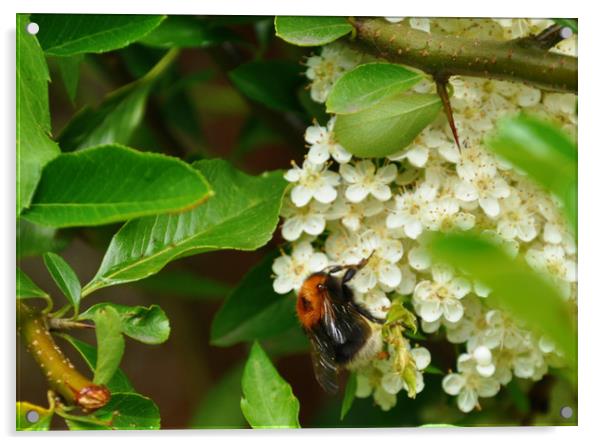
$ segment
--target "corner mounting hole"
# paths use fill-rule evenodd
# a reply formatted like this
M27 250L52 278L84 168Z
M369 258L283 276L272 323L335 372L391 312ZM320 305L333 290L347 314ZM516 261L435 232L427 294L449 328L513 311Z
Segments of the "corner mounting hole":
M566 39L572 36L573 34L573 32L571 28L567 27L563 27L560 31L560 34L563 39Z
M27 33L28 33L31 35L36 35L39 31L39 26L38 24L34 22L31 22L27 24L26 29Z
M34 423L38 422L40 418L40 414L36 411L35 410L31 410L26 413L26 417L27 421L33 424Z
M561 417L565 418L563 419L568 419L572 417L573 415L573 409L569 406L565 406L561 408L560 413Z

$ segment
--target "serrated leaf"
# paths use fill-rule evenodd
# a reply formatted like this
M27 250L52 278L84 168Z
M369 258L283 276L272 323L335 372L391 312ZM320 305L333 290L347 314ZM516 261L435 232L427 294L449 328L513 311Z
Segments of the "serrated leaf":
M279 374L259 344L256 341L253 345L243 373L242 382L243 397L241 401L241 409L246 419L253 428L299 428L299 402L294 395L290 386Z
M94 371L96 367L97 357L97 350L94 346L66 334L60 334L60 337L66 340L73 348L77 350L87 364L91 371ZM106 384L107 388L113 393L122 392L135 392L135 389L125 374L121 369L117 369L110 380Z
M305 16L279 16L275 18L275 25L276 35L289 43L300 46L318 46L327 44L351 32L353 28L345 17Z
M194 413L191 421L188 425L189 428L212 428L227 429L242 428L246 426L246 423L240 407L240 401L242 394L240 384L244 368L242 364L235 366L220 377L220 378L209 390L204 396Z
M93 14L32 14L32 20L40 26L37 36L41 46L47 55L62 56L69 56L85 53L101 53L121 48L137 41L159 25L166 16L150 15Z
M81 285L77 275L65 260L57 254L50 252L44 253L44 263L51 276L61 291L67 298L70 303L74 308L76 315L79 311L79 307L81 294Z
M31 207L22 216L35 223L57 227L86 226L106 224L152 214L180 211L200 204L211 195L210 188L203 176L189 165L178 159L155 153L140 152L120 145L107 145L79 152L63 154L46 166Z
M108 307L113 308L119 315L121 322L121 332L130 337L138 341L149 344L159 344L164 342L168 339L170 332L170 328L169 321L164 311L158 305L152 305L148 307L136 306L134 307L111 303L100 303L91 307L79 316L79 319L86 320L94 320L98 313Z
M254 61L239 66L228 73L230 80L244 95L273 109L284 111L297 111L301 108L296 97L296 90L303 82L300 64L282 60L266 60L264 61Z
M355 395L357 390L357 374L354 372L350 372L349 376L346 384L344 396L341 408L340 420L343 420L351 408L355 399Z
M110 381L117 370L124 352L125 344L121 328L121 319L117 310L110 306L106 306L95 313L94 319L97 342L97 361L94 373L94 383L99 384L105 384Z
M70 236L63 233L58 233L56 229L50 227L38 225L18 217L17 222L17 244L16 248L17 258L21 258L41 255L46 252L50 251L57 252L63 249L69 242Z
M141 123L144 116L147 99L154 86L177 56L177 51L173 50L163 55L155 64L151 66L143 77L120 88L108 94L98 106L94 107L87 106L81 109L68 123L59 136L60 145L66 152L100 145L117 143L122 144L128 144L134 133Z
M182 48L191 48L198 47L203 48L219 44L228 41L241 39L227 28L214 25L210 22L200 20L196 17L192 16L170 16L157 27L157 28L140 40L140 43L153 47L170 49L175 47Z
M273 261L276 255L272 254L265 258L245 276L238 286L228 297L213 319L211 330L211 344L219 346L230 346L237 343L264 339L286 331L299 324L295 314L295 300L289 296L284 296L274 292L271 278Z
M371 107L355 113L339 115L336 120L334 129L336 140L355 156L363 158L382 157L398 152L411 143L416 136L429 124L436 118L441 108L441 101L437 95L423 94L406 94L402 93L383 100Z
M113 393L109 403L89 416L71 416L65 420L70 430L135 430L160 429L160 415L159 410L155 403L150 399L139 394L123 392L125 393Z
M83 289L86 294L103 287L138 280L158 272L168 263L174 259L201 253L223 249L254 250L268 242L276 227L286 184L281 172L277 171L251 177L235 169L225 161L215 159L196 162L193 166L206 177L215 193L214 197L205 204L190 211L174 215L162 215L129 221L114 236L96 275Z
M326 104L328 113L348 114L357 112L373 106L391 95L400 93L409 89L416 84L423 78L422 74L410 70L399 65L379 62L361 65L346 73L338 79L328 97Z
M16 95L17 179L17 215L29 206L44 167L48 162L60 154L59 146L50 138L51 127L48 100L48 83L50 79L46 62L43 52L38 43L36 37L26 32L26 26L30 21L27 15L17 14L17 39L16 56L17 70Z
M49 430L50 424L54 413L46 408L26 402L16 402L16 412L17 416L16 421L16 431L45 431Z
M133 83L110 93L97 107L85 106L70 120L59 136L59 142L64 151L73 151L106 144L128 144L134 132L142 121L148 96L152 86L152 83Z
M499 306L508 311L536 332L550 338L565 355L569 366L574 367L576 355L576 334L575 319L570 306L553 283L530 267L522 258L511 258L503 248L484 238L470 234L451 234L444 236L435 236L430 247L433 257L443 262L453 265L466 273L472 278L492 290L487 299L488 304Z
M490 149L510 162L519 169L527 173L531 178L556 195L562 200L567 217L572 229L576 232L577 220L577 165L578 157L576 144L562 131L551 124L533 117L525 115L500 120L496 132L485 141Z
M78 55L63 57L56 57L55 61L57 64L68 96L72 103L76 100L78 86L79 82L80 66L84 58L84 54L78 54Z

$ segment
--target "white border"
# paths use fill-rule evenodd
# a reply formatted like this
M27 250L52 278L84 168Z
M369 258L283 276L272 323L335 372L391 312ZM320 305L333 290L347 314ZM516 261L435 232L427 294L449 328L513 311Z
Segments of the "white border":
M1 4L3 62L0 82L2 102L0 124L4 147L0 151L2 159L3 236L0 272L5 291L0 299L5 323L1 330L3 339L4 365L0 367L3 400L0 404L2 429L11 441L17 437L29 441L104 443L109 434L117 440L142 439L148 444L163 443L165 439L172 436L186 442L213 441L228 439L254 443L278 442L299 443L323 438L334 442L342 439L354 443L376 440L383 443L408 443L427 441L465 445L470 443L505 444L518 438L538 441L545 440L545 445L566 444L575 433L581 433L579 439L585 443L597 435L602 397L600 388L601 356L599 319L602 314L602 297L598 283L601 241L599 225L602 220L600 209L602 186L602 145L599 141L600 118L602 106L600 80L600 30L602 20L592 5L596 2L560 1L530 2L523 0L490 1L434 0L414 2L383 0L332 2L321 0L280 1L276 0L235 1L231 0L147 0L143 2L116 0L77 2L65 0L23 0L16 4ZM45 436L14 433L15 355L14 332L14 262L15 154L14 29L16 12L166 13L177 14L246 14L418 16L545 17L579 17L579 85L582 92L579 102L579 139L580 151L579 174L579 259L580 263L579 282L580 315L579 320L579 427L535 428L477 428L471 429L307 430L296 432L272 431L199 431L123 432L99 434L85 433L52 433Z

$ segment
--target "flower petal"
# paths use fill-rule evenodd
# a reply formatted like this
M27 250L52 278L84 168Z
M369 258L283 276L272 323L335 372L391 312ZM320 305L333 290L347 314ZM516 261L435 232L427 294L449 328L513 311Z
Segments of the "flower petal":
M443 389L447 394L452 395L458 395L464 386L465 384L465 379L461 374L452 373L445 376L442 381L442 385Z
M348 187L345 192L346 198L350 201L356 203L363 201L369 193L368 189L362 185L358 184L353 184Z
M477 393L473 389L464 388L459 394L457 399L457 403L458 407L461 411L466 413L472 411L476 405L478 400Z
M291 194L291 199L297 207L302 207L306 205L310 201L312 197L312 191L306 187L302 185L297 185L292 189Z

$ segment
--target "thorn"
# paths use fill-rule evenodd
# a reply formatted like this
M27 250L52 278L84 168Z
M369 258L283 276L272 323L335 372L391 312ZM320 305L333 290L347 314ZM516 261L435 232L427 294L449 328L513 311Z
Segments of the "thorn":
M447 89L448 79L446 76L445 78L439 79L435 78L437 93L442 101L443 107L454 138L454 140L459 151L461 152L461 147L454 119L450 101Z

